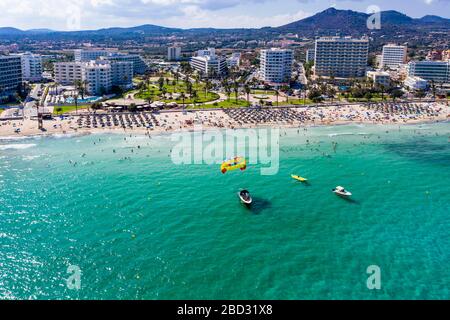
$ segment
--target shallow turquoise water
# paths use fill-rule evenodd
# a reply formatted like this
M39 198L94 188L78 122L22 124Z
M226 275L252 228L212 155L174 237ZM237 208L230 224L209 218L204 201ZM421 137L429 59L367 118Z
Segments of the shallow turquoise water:
M450 162L449 123L429 125L397 127L351 126L312 128L307 131L282 130L280 172L274 176L260 176L260 165L252 166L244 173L220 174L218 165L174 166L169 156L173 144L167 136L150 138L119 135L101 135L0 141L0 298L5 299L362 299L450 299ZM382 291L368 291L366 268L376 264L382 269ZM82 288L77 292L66 288L68 265L78 265L82 270ZM239 204L236 194L240 187L250 188L256 201L251 212ZM354 202L349 202L338 198L329 191L337 185L344 185L354 193ZM308 177L312 181L308 187L289 179L292 173ZM332 142L338 142L337 151L333 151Z

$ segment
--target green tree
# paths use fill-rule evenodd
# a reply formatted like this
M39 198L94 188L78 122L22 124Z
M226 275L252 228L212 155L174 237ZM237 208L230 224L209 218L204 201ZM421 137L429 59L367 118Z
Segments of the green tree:
M251 89L249 85L247 83L244 87L244 91L246 95L247 99L247 102L249 106L250 104L250 97Z

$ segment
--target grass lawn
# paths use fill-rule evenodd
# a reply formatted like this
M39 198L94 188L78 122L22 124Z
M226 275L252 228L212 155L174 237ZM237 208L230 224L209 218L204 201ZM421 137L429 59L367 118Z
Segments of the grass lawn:
M239 100L236 102L237 101L233 99L231 100L227 100L217 103L218 106L215 107L222 108L234 108L249 107L250 105L250 103L245 100Z
M355 98L350 95L347 99L343 94L341 94L335 99L338 100L346 100L349 102L369 102L368 99L364 98ZM374 94L371 100L369 101L376 102L382 102L383 100L381 96L381 94ZM384 96L384 101L392 101L392 97L391 99L386 93Z
M161 98L162 92L157 84L151 84L148 89L136 95L137 98L146 100L151 97L153 101L160 101L168 103L175 102L179 104L183 104L183 100L178 97L174 97L170 98L171 94L179 94L183 93L188 97L187 87L184 81L179 81L178 84L174 85L172 83L163 85L166 91L166 98ZM197 97L195 100L195 103L202 103L211 102L219 99L220 97L218 94L211 92L206 93L204 84L200 83L199 84L193 83L192 85L193 91L197 92ZM184 104L193 104L195 99L189 98L185 99Z
M67 113L75 111L77 110L86 109L91 106L89 105L80 105L76 108L75 106L62 106L60 107L56 106L54 107L54 111L53 113L54 115L58 115ZM60 108L63 110L61 112L57 112L57 109Z
M188 109L213 109L222 108L226 109L231 108L237 108L248 107L251 105L245 100L238 100L238 102L235 101L237 100L232 99L228 101L217 102L212 104L206 104L194 106L189 106Z

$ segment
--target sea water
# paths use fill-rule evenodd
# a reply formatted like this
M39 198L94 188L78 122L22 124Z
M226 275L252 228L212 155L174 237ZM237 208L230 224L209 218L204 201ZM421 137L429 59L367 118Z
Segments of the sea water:
M221 173L217 165L174 165L171 159L173 144L169 135L149 137L123 134L48 137L17 140L13 137L0 139L0 299L450 299L450 127L448 123L399 126L345 126L292 129L280 129L280 170L275 176L261 176L261 165L252 165L244 172ZM381 290L368 290L368 266L379 266ZM249 210L239 203L237 193L241 187L251 190L255 203ZM67 285L68 266L77 266L81 272L77 289ZM341 199L330 191L340 184L354 193L352 200ZM291 173L307 177L311 183L306 185L291 179Z

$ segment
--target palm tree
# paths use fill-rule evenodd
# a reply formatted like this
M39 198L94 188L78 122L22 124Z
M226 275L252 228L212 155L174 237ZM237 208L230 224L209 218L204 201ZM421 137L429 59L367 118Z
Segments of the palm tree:
M85 95L86 89L85 85L87 84L87 81L76 80L74 83L77 94L80 94L82 98L83 100Z
M329 86L327 91L327 95L331 98L331 103L335 102L334 101L335 96L337 92L336 93L336 89L332 86Z
M277 106L279 106L279 91L277 90L274 91L276 98L277 102Z
M197 101L198 95L197 91L195 90L193 90L192 97L194 104L195 105Z
M164 79L165 78L161 77L158 79L159 91L162 91L164 87Z
M231 93L231 89L229 85L227 83L224 87L225 92L228 98L228 101L230 101Z
M239 84L236 80L233 86L233 88L235 95L236 103L238 103L239 93Z
M165 87L163 87L161 91L161 95L164 100L166 97L167 92L167 88Z
M76 111L76 115L78 115L78 93L76 92L73 96L75 104Z
M183 111L185 108L185 101L186 97L184 92L182 92L180 96L180 97L182 100Z
M380 88L382 101L384 101L384 96L386 88L385 87L383 84L380 84L379 87Z
M436 85L434 80L431 80L431 88L433 96L433 99L436 100L436 94L437 90L436 89Z
M250 97L251 89L249 85L247 83L244 87L244 93L245 91L247 98L247 102L249 106L250 104Z
M302 104L306 105L306 100L308 88L309 87L305 84L303 88L303 97L304 103Z
M207 98L209 90L213 89L212 88L212 84L210 80L208 78L205 83L205 95Z
M187 90L189 95L192 95L193 87L192 83L190 82L188 82L187 85Z

